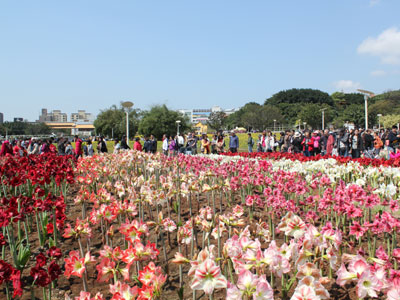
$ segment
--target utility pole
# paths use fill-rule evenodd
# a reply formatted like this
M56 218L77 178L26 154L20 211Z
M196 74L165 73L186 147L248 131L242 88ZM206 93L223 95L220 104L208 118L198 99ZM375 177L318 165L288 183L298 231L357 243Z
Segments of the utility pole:
M325 128L324 115L324 113L327 108L324 108L319 111L322 111L322 130L326 129Z

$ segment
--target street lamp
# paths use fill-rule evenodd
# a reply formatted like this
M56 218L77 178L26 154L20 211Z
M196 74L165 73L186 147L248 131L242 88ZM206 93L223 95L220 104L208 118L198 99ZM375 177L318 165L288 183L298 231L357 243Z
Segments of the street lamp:
M134 103L133 103L129 101L125 101L127 102L122 102L122 106L126 109L126 133L127 141L126 141L129 146L129 108L133 107Z
M324 125L325 127L324 120L324 111L328 108L324 108L319 111L322 111L322 130L324 130Z
M179 128L181 121L180 120L176 120L177 126L177 134L179 137Z
M374 97L375 95L374 93L366 90L358 89L356 90L358 91L364 95L365 105L365 130L369 129L368 128L368 98L370 97Z
M276 119L272 120L274 121L274 133L276 130Z
M383 114L377 114L378 118L378 122L379 132L380 130L380 119L382 115Z

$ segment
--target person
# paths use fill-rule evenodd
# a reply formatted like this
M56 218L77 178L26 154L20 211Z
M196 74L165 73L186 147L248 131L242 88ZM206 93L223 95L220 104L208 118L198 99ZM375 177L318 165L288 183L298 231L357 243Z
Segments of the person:
M279 147L279 151L282 151L282 149L284 145L285 138L285 134L284 132L280 132L280 137L278 141L277 142L277 143Z
M297 154L297 153L301 153L302 149L302 137L300 133L301 132L295 132L293 136L292 146L293 148L293 152Z
M351 144L350 145L350 152L353 159L359 158L363 147L362 142L362 140L358 129L355 129L350 137Z
M57 149L55 145L54 144L54 139L52 136L49 140L49 152L53 154L57 154Z
M224 138L222 133L221 132L218 136L216 146L217 153L220 154L224 152L225 144Z
M61 138L59 138L57 142L58 154L62 156L65 155L65 140L62 136Z
M202 142L202 147L204 155L205 154L210 154L210 142L206 134L203 134L201 144Z
M335 141L335 137L333 133L334 132L329 132L329 133L326 144L325 155L332 155L333 149L334 149ZM336 153L337 155L337 152Z
M239 146L239 139L235 132L233 131L232 131L229 142L229 148L231 153L237 153Z
M342 129L339 134L338 140L337 143L337 147L339 155L339 156L343 156L343 157L347 155L348 139L348 134L345 129Z
M150 138L150 152L154 154L157 152L157 141L154 135L151 135Z
M180 153L184 153L185 149L184 147L185 141L185 140L182 133L179 133L176 138L176 143L177 149L179 152Z
M257 152L261 153L262 151L263 153L263 145L262 147L263 141L263 136L261 133L258 137L257 144Z
M310 132L308 131L306 131L303 139L302 143L301 143L303 147L303 152L304 156L309 157L310 157L312 152L313 152L313 145L314 145L313 141L310 136Z
M12 155L13 154L13 150L11 145L9 141L7 140L5 140L2 144L0 152L0 156L6 156L8 154Z
M392 130L388 133L387 137L386 144L387 147L389 152L394 152L394 147L399 145L400 138L399 137L397 133L398 128L397 127L395 124L393 127L392 125Z
M40 154L44 154L49 153L49 145L47 140L42 140L41 146L40 149Z
M321 137L319 136L319 132L314 130L312 138L313 144L313 149L310 155L313 156L320 154L321 151L320 146L320 141Z
M121 144L118 139L115 139L114 142L114 154L116 154L120 152L121 148Z
M135 142L133 148L133 149L137 151L142 151L142 146L140 142L140 138L138 137L135 138Z
M275 147L275 140L274 136L273 136L271 131L268 131L267 133L267 137L265 141L266 149L265 153L266 152L273 152L273 151Z
M370 150L374 148L373 144L374 140L374 138L371 133L371 130L369 129L365 131L362 137L365 150Z
M163 143L162 144L162 148L163 154L167 156L168 154L169 145L168 142L168 138L166 134L164 134L162 139Z
M171 137L173 136L170 136L169 143L168 142L169 151L169 155L171 156L175 156L177 153L178 146L177 143L177 137L173 138Z
M151 151L151 141L150 141L148 136L145 136L144 138L143 151L146 153L150 153Z
M248 152L251 153L253 152L254 140L250 132L248 134L248 139L247 143L248 147Z
M80 157L82 157L82 140L77 136L79 135L75 135L75 155L77 159Z
M66 142L65 153L67 155L74 155L74 150L71 144L72 143L68 141Z
M383 143L380 137L379 138L379 134L378 132L374 132L374 139L373 143L374 147L374 153L375 155L379 155L381 148L382 150L383 144Z
M186 147L186 153L190 154L194 154L194 146L195 148L194 141L195 141L192 133L189 133L187 138Z
M88 156L92 156L94 155L94 151L92 143L93 142L89 139L87 142L87 154Z
M100 137L98 143L97 147L98 153L107 153L108 151L107 147L106 142L105 142L103 137Z
M290 131L286 130L288 131L285 131L283 139L283 143L281 147L281 152L289 152L289 148L291 144L290 141Z
M28 148L28 155L34 155L39 154L40 146L39 147L39 142L36 138L32 138L31 141L31 143L29 147Z
M13 148L13 153L16 157L17 156L21 157L25 155L25 151L23 150L25 150L21 145L21 141L18 140Z
M216 134L214 134L212 139L211 142L211 153L213 154L217 154L217 149L216 145L217 143L217 139L218 139Z
M320 152L322 156L326 155L327 149L327 144L329 136L329 130L327 129L325 129L322 134L320 140L320 148L321 152Z
M267 150L267 139L266 132L265 129L262 133L260 140L261 150L260 152L266 152Z
M123 136L122 136L120 144L120 148L123 150L129 150L130 148L127 142L127 139L125 135Z

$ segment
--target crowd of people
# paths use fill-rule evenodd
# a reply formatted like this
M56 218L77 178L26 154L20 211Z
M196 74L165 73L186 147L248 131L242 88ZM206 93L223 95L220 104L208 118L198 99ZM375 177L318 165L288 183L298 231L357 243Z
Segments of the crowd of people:
M363 156L371 158L385 157L390 158L400 158L400 134L396 125L390 129L372 130L354 129L302 131L288 130L279 134L279 138L272 131L265 131L254 137L255 133L248 133L247 142L248 152L276 152L301 153L305 156L326 155L332 155L356 158ZM73 140L64 137L43 139L34 138L26 139L19 139L0 141L1 148L0 156L5 156L6 154L23 156L36 154L55 153L62 155L72 155L78 158L82 156L91 156L97 153L108 153L107 143L103 137L99 137L94 140L90 139L83 140L76 135ZM165 155L190 154L202 153L207 154L219 154L225 152L237 153L239 149L239 139L235 132L231 132L227 138L222 131L210 137L205 133L199 136L194 133L182 134L171 136L164 135L162 139L162 151ZM141 138L136 137L133 146L134 150L152 153L157 153L157 139L152 135ZM125 136L114 140L114 153L130 149ZM95 140L97 144L96 149L92 146Z
M279 139L270 131L264 132L258 136L258 140L255 142L251 134L248 135L248 151L252 152L255 145L257 152L274 152L276 151L294 153L301 153L305 156L326 155L333 155L346 157L359 158L363 156L370 158L377 158L381 156L385 157L395 158L400 157L400 153L397 153L400 146L400 137L397 126L394 126L390 129L383 129L376 131L369 129L365 130L361 129L322 130L308 131L310 130L299 131L289 130L280 133Z

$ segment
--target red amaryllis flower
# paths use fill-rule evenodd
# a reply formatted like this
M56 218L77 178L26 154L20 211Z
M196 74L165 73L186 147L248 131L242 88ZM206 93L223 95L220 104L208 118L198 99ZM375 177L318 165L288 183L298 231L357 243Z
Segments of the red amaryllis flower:
M48 257L49 257L53 259L58 259L62 257L61 249L54 246L52 246L47 252Z
M44 254L41 253L36 256L36 267L39 267L40 268L45 266L47 262L47 260Z
M53 223L48 223L46 226L47 233L50 235L53 234L54 230L54 228Z
M61 270L60 266L54 261L52 261L49 266L48 268L48 272L50 276L51 280L52 281L56 280L61 274L62 273Z
M36 266L31 269L30 274L33 277L35 284L41 287L46 287L51 281L46 270L40 267L39 267Z
M0 260L0 284L1 284L6 281L9 281L12 274L13 268L11 265L6 262L2 260Z
M13 296L13 298L20 296L22 296L22 286L21 281L20 270L14 269L13 271L10 279L12 280L13 284L14 291Z

